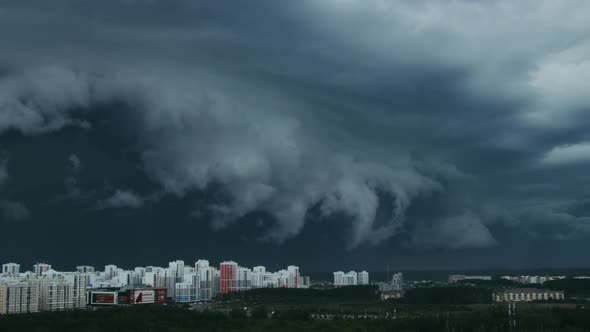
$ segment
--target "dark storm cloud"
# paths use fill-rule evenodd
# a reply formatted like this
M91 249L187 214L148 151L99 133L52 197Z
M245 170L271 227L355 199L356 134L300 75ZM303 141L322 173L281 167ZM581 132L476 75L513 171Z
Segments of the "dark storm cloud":
M140 171L156 184L157 198L168 193L182 199L196 192L219 192L215 199L194 201L193 215L208 215L214 228L221 229L256 212L264 211L272 217L260 237L281 241L297 236L304 228L310 209L317 207L320 220L338 217L337 227L350 229L347 248L398 240L419 247L478 248L502 244L493 231L499 224L535 237L565 239L590 233L585 210L573 216L570 208L587 199L589 186L585 170L589 160L588 108L587 79L590 75L587 1L456 2L363 0L289 1L251 1L242 5L209 1L61 1L8 1L1 7L3 51L0 57L3 72L0 82L0 133L16 131L24 135L51 135L72 127L116 141L115 146L137 157ZM146 190L111 182L116 190L95 198L99 207L143 207ZM113 135L102 127L104 104L120 119L119 134ZM70 174L65 182L69 192L80 193L78 175ZM80 169L83 158L71 153L70 168ZM415 204L433 213L416 212Z
M118 188L113 195L106 199L98 202L98 209L119 208L140 208L144 203L144 199L139 196L133 192L119 189Z
M0 186L8 179L7 164L7 160L3 159L0 159Z
M25 220L30 217L30 213L26 206L22 203L13 201L4 200L0 202L0 211L1 221L6 222L17 222Z
M21 202L14 201L3 199L0 202L0 223L12 222L16 222L25 220L30 217L30 212L25 205ZM0 196L4 188L3 187L9 178L8 167L8 158L4 156L0 156Z
M82 166L81 160L80 159L77 155L73 154L71 154L68 159L70 161L72 169L75 171L78 171Z

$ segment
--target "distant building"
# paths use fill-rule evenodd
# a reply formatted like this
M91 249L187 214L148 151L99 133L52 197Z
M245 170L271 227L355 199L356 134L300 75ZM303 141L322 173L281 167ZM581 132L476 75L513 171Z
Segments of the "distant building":
M48 279L44 280L39 280L40 284L40 311L58 311L75 308L74 299L72 295L74 286L62 279Z
M564 300L564 291L558 291L544 290L529 288L524 288L522 289L505 289L496 291L492 295L494 302L527 302L536 301L559 300Z
M20 265L15 263L7 263L2 265L2 275L5 276L18 276L20 272Z
M95 268L91 266L78 266L77 268L77 272L82 273L91 273L95 272Z
M208 261L206 266L200 266L198 272L200 282L199 289L199 300L204 301L212 300L214 288L214 268L208 266Z
M345 273L342 271L338 271L333 273L334 280L333 284L335 285L333 286L340 286L344 285L344 277Z
M393 291L389 291L381 292L381 300L399 299L403 297L403 291L399 291L391 290Z
M309 288L310 286L310 277L308 276L301 276L301 281L300 288Z
M116 274L118 269L116 265L107 265L105 266L104 275L104 279L106 280L110 280L115 277Z
M507 280L511 281L515 283L528 284L542 284L548 281L565 279L567 277L563 276L502 276L501 279Z
M221 271L218 269L214 268L212 269L213 283L212 296L215 297L221 294Z
M401 273L397 273L393 275L391 281L392 290L395 291L402 291L403 289L403 274Z
M68 297L71 302L71 308L84 308L86 304L86 287L88 283L88 278L87 274L83 273L73 272L67 272L63 274L64 281L70 285Z
M265 284L265 280L267 280L267 275L266 268L263 266L255 266L254 268L253 266L252 279L252 287L255 288L263 288Z
M288 277L286 288L299 288L300 282L300 278L299 267L291 265L287 267Z
M51 265L43 263L38 263L34 265L34 270L33 272L36 277L42 277L44 272L46 272L50 270L51 269Z
M176 283L175 288L175 292L174 301L178 303L189 303L198 301L198 297L199 293L198 290L194 284L190 282L183 282L181 283Z
M236 291L236 278L238 267L238 263L231 261L226 261L221 263L220 264L220 291L219 289L220 294L227 294Z
M336 287L346 286L361 285L365 285L369 283L369 276L368 272L364 271L358 273L354 271L349 271L347 274L341 271L333 272L334 280L333 285Z
M491 281L493 277L489 276L477 276L459 275L449 275L448 282L450 283L454 283L465 280L478 280Z
M368 285L369 283L369 273L366 271L362 271L357 274L357 277L358 285Z
M235 291L243 291L251 289L252 277L252 270L248 268L238 266L235 282Z
M184 261L180 260L175 260L177 261L169 262L169 268L171 272L171 276L174 280L174 282L181 282L182 280L182 276L184 275L184 271L185 267Z
M39 311L39 286L37 283L25 282L6 282L4 283L0 283L0 315L5 314L35 313Z
M200 270L211 267L210 266L209 261L204 259L198 259L195 264L195 268L196 272L200 272Z

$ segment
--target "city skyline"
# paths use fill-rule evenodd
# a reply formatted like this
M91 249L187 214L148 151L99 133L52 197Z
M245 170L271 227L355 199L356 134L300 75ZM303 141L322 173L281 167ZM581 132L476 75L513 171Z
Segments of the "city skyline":
M275 272L267 271L265 266L244 267L233 261L223 261L219 263L218 268L205 259L198 259L193 264L178 260L168 262L168 267L152 266L139 266L128 271L113 264L105 265L103 271L90 266L77 266L75 271L55 270L51 264L37 262L31 270L20 270L19 263L3 263L0 277L0 314L34 313L44 311L56 311L76 309L84 309L88 305L108 306L127 305L210 302L231 294L245 292L253 289L268 288L302 289L310 287L310 277L301 275L298 266L292 265ZM368 273L364 279L368 284Z

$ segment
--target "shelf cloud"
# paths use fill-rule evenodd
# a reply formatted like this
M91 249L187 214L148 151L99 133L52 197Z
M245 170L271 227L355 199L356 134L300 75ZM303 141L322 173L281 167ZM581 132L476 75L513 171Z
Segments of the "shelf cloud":
M70 148L62 155L75 175L44 169L62 191L67 187L81 203L79 209L107 211L111 208L154 209L171 198L191 205L182 213L221 232L264 215L257 239L281 244L301 237L309 226L329 219L334 231L346 233L343 246L351 250L368 246L407 244L413 248L452 249L502 247L506 232L520 232L531 238L569 239L574 231L588 237L586 202L589 178L585 169L589 156L587 77L590 73L587 12L590 3L583 1L521 1L517 2L341 0L315 1L252 1L246 6L208 1L54 1L8 1L0 6L4 28L0 32L5 51L0 56L0 137L10 137L0 147L10 153L10 162L21 163L16 138L67 145L66 135L73 132L94 151ZM1 199L23 201L35 218L35 208L20 191L4 187ZM21 174L9 182L6 187L28 180ZM0 167L0 182L7 177L5 167Z

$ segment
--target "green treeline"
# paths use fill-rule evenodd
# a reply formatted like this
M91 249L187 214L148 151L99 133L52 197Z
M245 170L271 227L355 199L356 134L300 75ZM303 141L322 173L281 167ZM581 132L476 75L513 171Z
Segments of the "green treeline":
M35 332L58 331L89 331L93 332L112 331L139 331L143 332L160 331L178 332L185 331L342 331L500 331L508 331L506 310L504 306L486 306L482 309L477 309L462 311L447 311L443 309L433 313L419 313L406 316L401 315L395 319L367 320L311 320L308 314L301 313L297 316L286 314L278 315L274 318L257 317L253 315L249 318L239 309L233 310L225 314L213 312L200 313L177 307L146 306L101 309L96 311L76 311L18 315L0 316L0 331L20 331ZM590 331L590 310L582 307L568 309L560 308L524 307L519 309L517 317L518 331Z
M564 291L567 298L568 297L577 297L590 298L590 279L581 279L568 278L564 279L548 281L542 284L525 284L515 283L509 280L501 279L494 279L490 281L486 280L465 280L458 283L464 285L469 284L492 289L493 288L532 288L545 289L557 291Z
M569 279L554 280L545 282L542 286L542 288L553 290L560 290L564 291L567 297L582 297L586 298L590 297L590 279L577 279L567 278Z
M375 286L350 286L338 288L321 290L315 289L256 289L246 292L229 294L223 297L224 302L233 302L262 304L289 304L294 305L311 303L316 304L370 303L376 303L380 302L379 292ZM491 292L488 288L478 287L466 287L441 287L419 288L408 290L403 298L391 301L396 303L419 304L467 304L490 303L492 299Z
M225 295L222 299L225 301L239 301L249 303L273 304L274 303L286 304L319 303L354 303L375 302L379 300L379 294L376 286L350 286L341 288L327 289L299 289L277 288L270 288L254 289L246 292L234 293Z
M475 304L492 303L492 297L490 289L480 287L433 287L429 288L417 288L406 291L404 297L396 301L400 303L413 304L446 304L450 305L467 304Z

